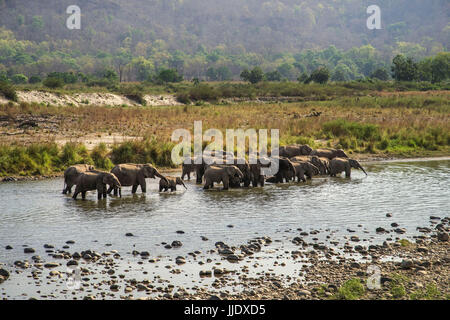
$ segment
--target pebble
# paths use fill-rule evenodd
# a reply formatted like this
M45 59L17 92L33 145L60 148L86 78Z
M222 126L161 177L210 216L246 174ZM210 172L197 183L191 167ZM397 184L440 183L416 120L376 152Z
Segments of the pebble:
M438 232L438 233L437 237L439 241L444 242L450 241L449 240L449 234L445 232Z
M125 236L129 237L133 237L134 236L133 233L126 233Z
M35 253L35 249L34 248L30 248L26 247L28 248L24 248L24 253Z
M413 265L413 261L408 259L403 259L400 265L402 269L411 269Z
M44 264L44 267L47 268L54 268L60 266L60 264L55 262L51 262Z

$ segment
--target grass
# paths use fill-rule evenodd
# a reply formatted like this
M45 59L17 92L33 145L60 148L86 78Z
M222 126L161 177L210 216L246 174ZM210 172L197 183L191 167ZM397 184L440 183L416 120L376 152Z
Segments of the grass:
M136 138L131 141L113 146L99 145L89 152L90 161L103 169L120 162L152 162L158 166L171 167L170 153L173 143L169 140L174 129L183 128L193 131L193 121L202 120L204 133L208 128L218 128L224 135L227 128L280 129L280 145L296 143L307 144L313 147L333 147L342 148L355 157L359 154L376 154L382 156L406 157L450 154L450 93L446 91L430 92L368 92L356 91L354 96L351 90L348 95L329 100L318 101L257 103L248 101L236 103L218 102L210 104L198 100L196 105L161 107L145 106L135 107L128 106L116 107L87 105L62 107L33 103L8 104L0 105L0 119L1 131L9 133L0 135L0 144L7 154L13 154L12 148L16 148L15 152L28 152L27 147L47 145L48 141L69 140L80 140L87 135L118 135ZM51 162L54 169L49 168L49 164L41 164L32 152L32 161L38 162L36 166L30 164L22 169L11 160L1 164L3 174L17 174L61 169L58 162ZM40 118L55 123L56 129L50 131L40 126L24 130L22 134L17 134L19 119ZM201 94L207 84L211 90L241 90L243 95L249 85L239 83L228 83L208 84L201 83L197 87ZM86 153L71 146L62 163L77 162ZM271 93L274 87L282 84L261 83L251 88L256 91ZM322 86L318 88L312 85L309 94L316 90L334 91L338 85ZM194 86L184 83L173 85L173 90ZM286 83L286 90L295 88L295 84ZM146 89L144 84L139 90L144 93Z
M332 297L333 298L339 300L356 300L361 298L365 293L365 289L364 285L361 281L361 280L357 278L353 278L345 282Z

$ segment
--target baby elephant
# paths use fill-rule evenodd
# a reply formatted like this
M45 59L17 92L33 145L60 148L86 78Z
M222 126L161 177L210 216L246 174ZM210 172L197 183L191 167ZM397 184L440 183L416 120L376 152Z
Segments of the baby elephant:
M171 192L176 191L176 185L183 185L184 188L187 189L186 185L184 183L180 177L171 177L167 176L167 183L165 180L161 179L159 183L159 191L160 193L163 189L166 193L170 187L171 191Z

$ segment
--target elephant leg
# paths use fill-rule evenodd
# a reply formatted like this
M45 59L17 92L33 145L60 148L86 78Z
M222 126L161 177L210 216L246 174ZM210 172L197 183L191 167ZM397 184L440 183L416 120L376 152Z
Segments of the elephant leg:
M190 180L190 172L187 173L188 180Z
M79 191L75 191L75 192L72 197L74 199L76 199L79 193Z
M177 191L176 190L176 186L172 187L171 188L171 192Z
M82 194L82 199L85 199L86 197L86 191L83 191Z
M71 190L73 186L73 184L67 184L66 190L66 194L67 193L71 194L73 192Z
M114 195L118 195L116 194L116 190L115 189L117 188L114 188L114 186L111 185L108 189L107 192L109 195L113 190L114 189L114 193L115 192Z
M161 191L165 188L163 186L159 186L159 192L163 192Z
M142 183L141 181L141 185L140 183L142 193L146 193L146 183L144 178Z
M113 187L114 193L113 192L114 196L116 196L118 195L118 188L117 187Z
M135 194L137 190L138 186L137 184L135 185L133 185L132 188L132 194Z
M352 177L351 176L351 168L347 168L349 169L346 169L345 173L345 177L348 178Z

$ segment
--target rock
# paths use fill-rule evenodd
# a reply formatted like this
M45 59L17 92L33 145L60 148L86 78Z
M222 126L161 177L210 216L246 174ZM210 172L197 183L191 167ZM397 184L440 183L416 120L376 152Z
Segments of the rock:
M150 253L146 251L143 251L140 253L141 257L145 258L150 256Z
M296 292L298 296L303 297L312 295L311 294L311 292L307 290L299 290Z
M236 262L240 260L240 257L238 255L232 254L227 256L227 260L231 262Z
M44 264L44 267L47 268L54 268L60 266L60 264L55 262L51 262Z
M398 228L394 230L396 233L402 234L406 233L406 229L402 228Z
M75 252L72 256L73 259L80 259L81 257L81 255L77 252Z
M28 248L24 248L24 253L35 253L35 249L33 248L26 247Z
M66 265L69 266L76 265L74 266L78 265L78 262L75 260L69 260Z
M185 258L180 256L176 258L176 264L181 265L181 264L185 264L186 262Z
M146 291L150 289L146 286L146 285L139 283L136 287L138 291Z
M387 217L392 217L392 214L391 213L387 213L386 216Z
M359 237L355 236L353 236L349 239L354 242L359 242L360 241Z
M3 281L7 279L8 277L9 279L10 274L6 269L0 268L0 276L3 277Z
M403 259L400 265L401 268L404 269L411 269L413 265L413 261L408 259Z
M181 241L176 241L178 240L172 242L171 246L175 248L179 247L183 246L182 245Z
M208 300L222 300L219 296L215 295L211 295Z
M224 270L223 270L219 268L215 268L213 272L215 276L219 276L224 274L225 273Z
M176 231L177 234L184 234L185 232L181 230Z
M11 250L14 248L12 246L8 245L4 248L7 250Z
M110 286L110 290L113 291L118 291L119 289L119 285L115 284L113 284Z
M441 220L441 218L436 216L430 216L430 220Z
M201 236L201 240L204 241L208 241L209 239L207 237L203 236Z
M49 272L49 275L52 277L61 275L60 274L60 272L55 270L53 270Z
M129 237L133 237L134 236L133 233L126 233L125 236Z
M444 242L450 241L449 240L449 234L445 232L438 232L437 237L438 240Z
M55 247L52 245L48 244L44 244L44 248L48 249L52 249Z
M66 241L66 244L75 244L75 241L73 240L70 240Z
M421 246L422 247L418 247L417 250L418 252L427 253L428 253L428 248Z
M381 227L377 227L379 228L376 228L376 232L378 233L382 233L387 231L383 228Z
M391 223L391 227L398 227L399 226L398 223Z
M199 273L200 276L203 277L210 277L212 275L212 271L210 270L201 270Z

